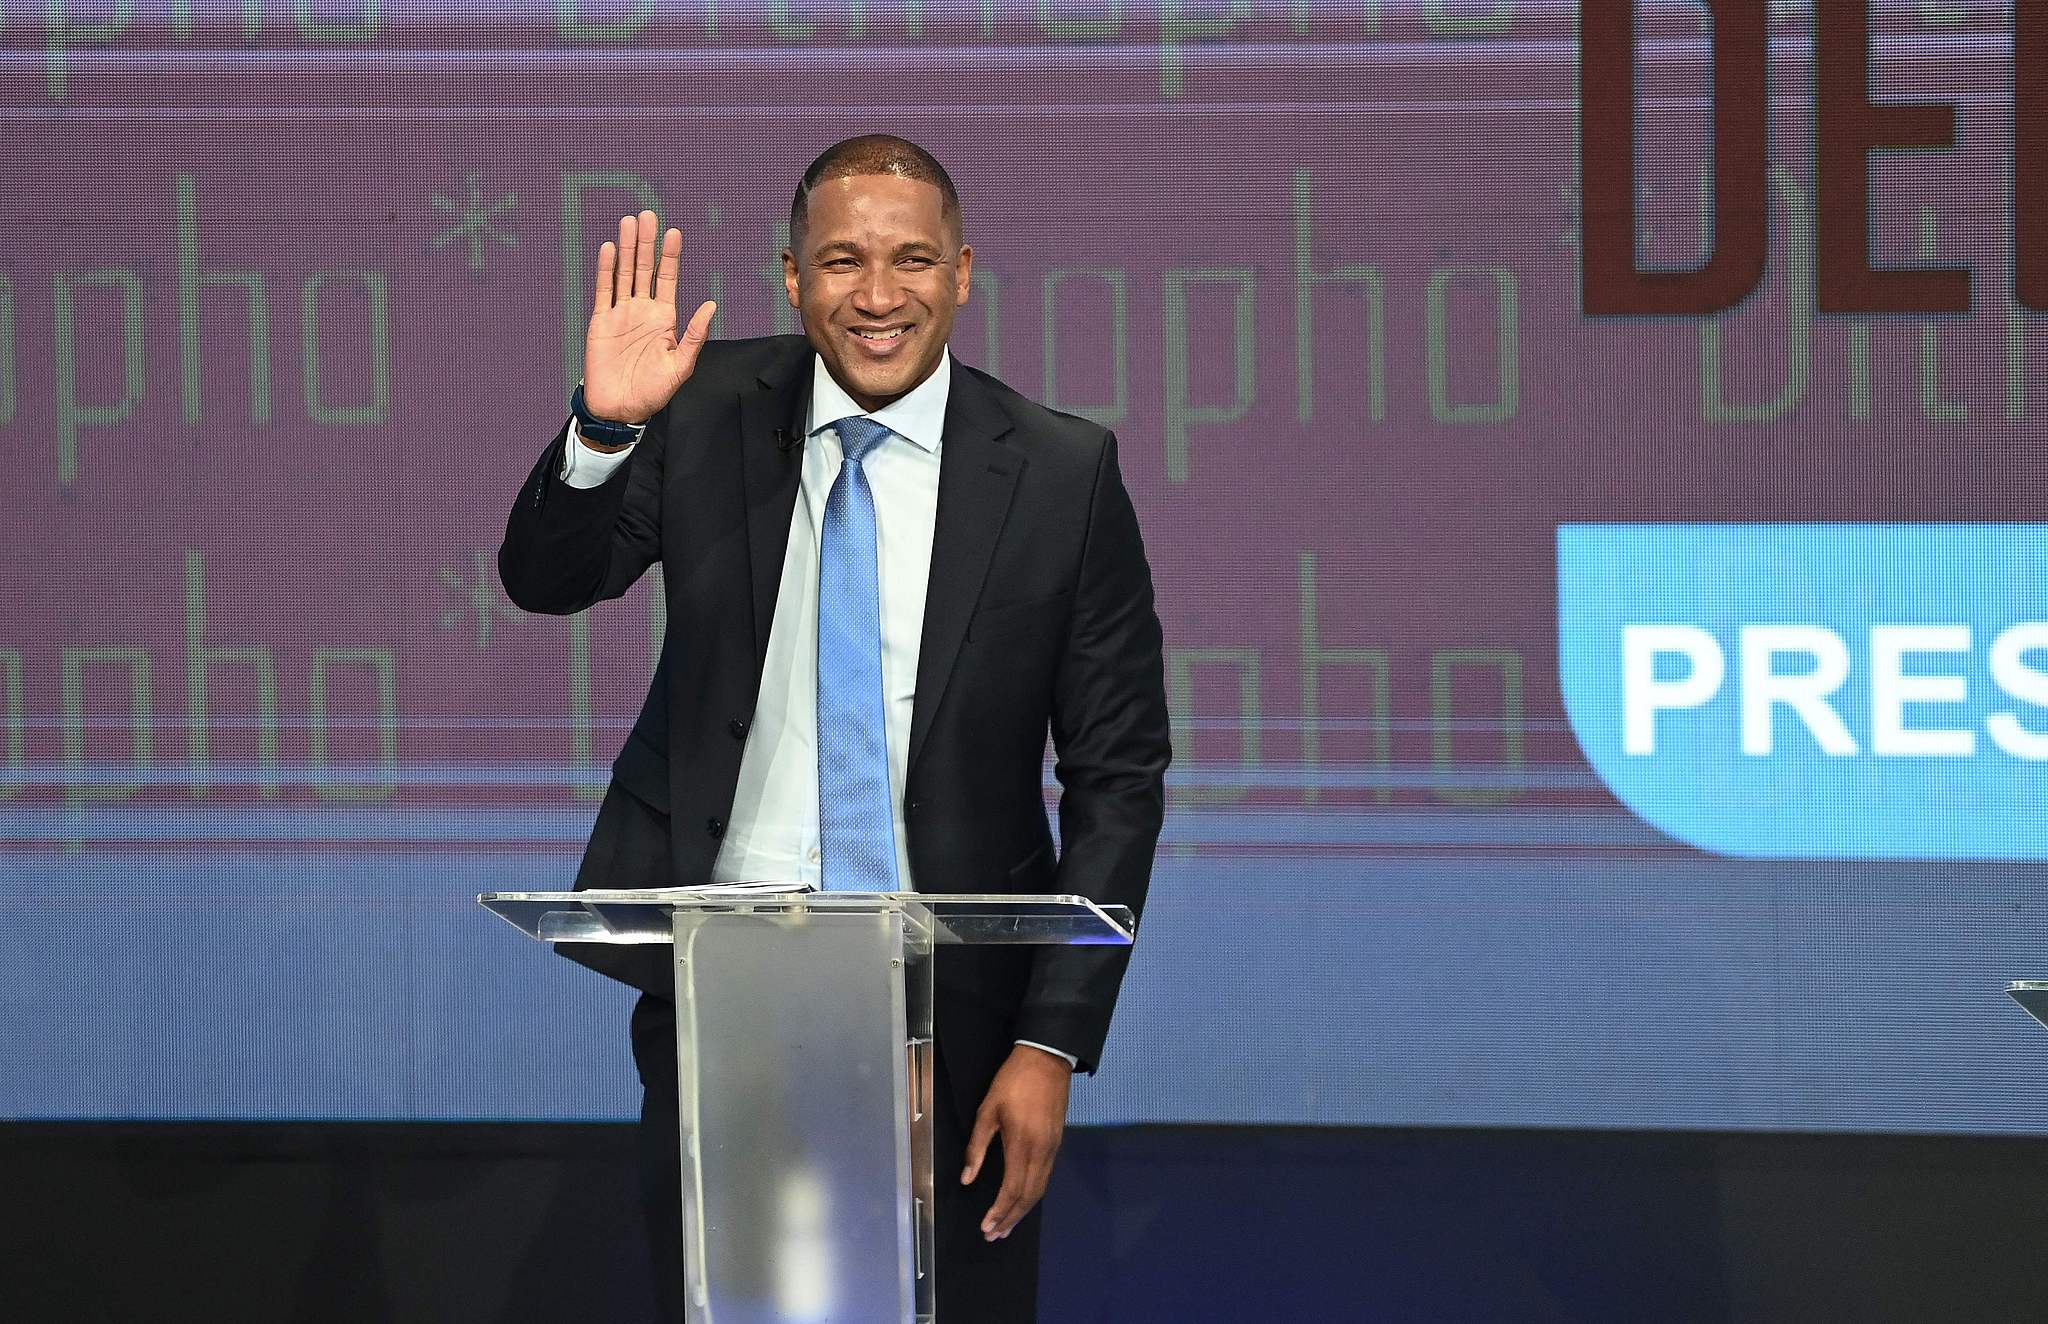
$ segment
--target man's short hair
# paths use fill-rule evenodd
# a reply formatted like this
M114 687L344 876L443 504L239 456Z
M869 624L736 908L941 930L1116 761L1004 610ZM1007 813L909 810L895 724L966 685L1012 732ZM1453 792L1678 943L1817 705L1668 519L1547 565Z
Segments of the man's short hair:
M952 227L957 238L961 231L961 210L957 190L948 172L930 152L906 139L886 134L869 134L846 139L828 148L811 163L796 188L790 210L789 227L792 243L799 242L806 223L808 195L813 188L828 180L864 175L890 175L932 184L942 195L942 216Z

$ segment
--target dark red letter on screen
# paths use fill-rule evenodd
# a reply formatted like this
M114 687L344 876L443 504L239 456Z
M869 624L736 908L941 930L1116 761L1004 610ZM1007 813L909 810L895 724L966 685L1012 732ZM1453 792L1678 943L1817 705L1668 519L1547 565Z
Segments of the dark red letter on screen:
M1767 15L1765 0L1707 0L1712 22L1714 157L1714 240L1704 264L1695 270L1643 272L1637 267L1634 192L1635 65L1634 0L1583 0L1580 51L1583 273L1583 310L1590 315L1709 315L1736 306L1762 281L1767 257L1766 135Z
M1870 153L1877 148L1953 148L1955 115L1953 103L1878 106L1869 101L1869 0L1817 0L1815 22L1816 240L1816 305L1821 313L1920 313L1967 312L1970 305L1970 276L1965 269L1872 269L1870 261Z
M2043 206L2040 190L2048 167L2048 83L2042 80L2048 73L2048 7L2022 2L2015 11L2014 92L2015 159L2013 168L2014 208L2015 285L2018 302L2036 312L2048 312L2048 207Z

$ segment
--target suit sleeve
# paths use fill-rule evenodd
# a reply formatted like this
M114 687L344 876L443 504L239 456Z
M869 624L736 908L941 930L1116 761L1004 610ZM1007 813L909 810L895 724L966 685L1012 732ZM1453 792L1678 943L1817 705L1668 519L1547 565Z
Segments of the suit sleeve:
M537 462L516 497L498 555L499 574L511 602L527 611L567 616L624 593L661 554L660 504L668 410L664 406L615 472L595 488L577 488L562 479L564 446L575 444L567 421Z
M1055 675L1051 725L1056 754L1062 848L1054 890L1142 911L1164 810L1164 774L1170 760L1169 719L1164 690L1161 629L1154 608L1151 578L1135 513L1117 465L1115 436L1109 435L1099 458L1068 639ZM1130 954L1129 947L1063 946L1039 948L1015 1032L1017 1038L1050 1045L1078 1057L1083 1072L1095 1070Z

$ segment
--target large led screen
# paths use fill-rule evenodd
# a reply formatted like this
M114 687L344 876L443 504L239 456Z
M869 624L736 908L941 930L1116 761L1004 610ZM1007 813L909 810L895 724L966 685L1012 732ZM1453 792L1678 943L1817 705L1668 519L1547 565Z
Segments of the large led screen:
M1076 1088L1079 1121L2036 1131L2048 1038L2001 995L2005 980L2047 974L2048 541L2048 330L2024 297L2034 245L2033 89L2048 76L2008 6L1880 0L1865 35L1800 5L1676 3L1577 7L1526 0L1110 0L168 4L58 3L4 16L9 162L0 291L0 1115L37 1118L616 1118L636 1108L622 992L480 911L478 891L567 887L614 756L644 693L664 624L651 585L571 620L524 615L505 600L493 556L515 488L566 416L600 242L642 206L684 231L684 303L717 298L720 337L791 331L777 261L791 189L807 161L838 137L885 129L928 145L955 175L977 263L952 350L1031 396L1115 429L1158 586L1176 756L1150 904L1101 1074ZM1951 273L1908 288L1857 277L1861 242L1871 268ZM1825 108L1932 106L1910 122Z

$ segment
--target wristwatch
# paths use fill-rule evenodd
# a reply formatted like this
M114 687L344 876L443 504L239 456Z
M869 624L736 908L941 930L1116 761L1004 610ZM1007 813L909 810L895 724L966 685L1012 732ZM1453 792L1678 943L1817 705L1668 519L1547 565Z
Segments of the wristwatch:
M576 421L579 436L586 441L601 446L624 446L637 443L646 429L646 423L634 424L597 418L589 410L584 400L583 383L580 379L572 394L571 409Z

